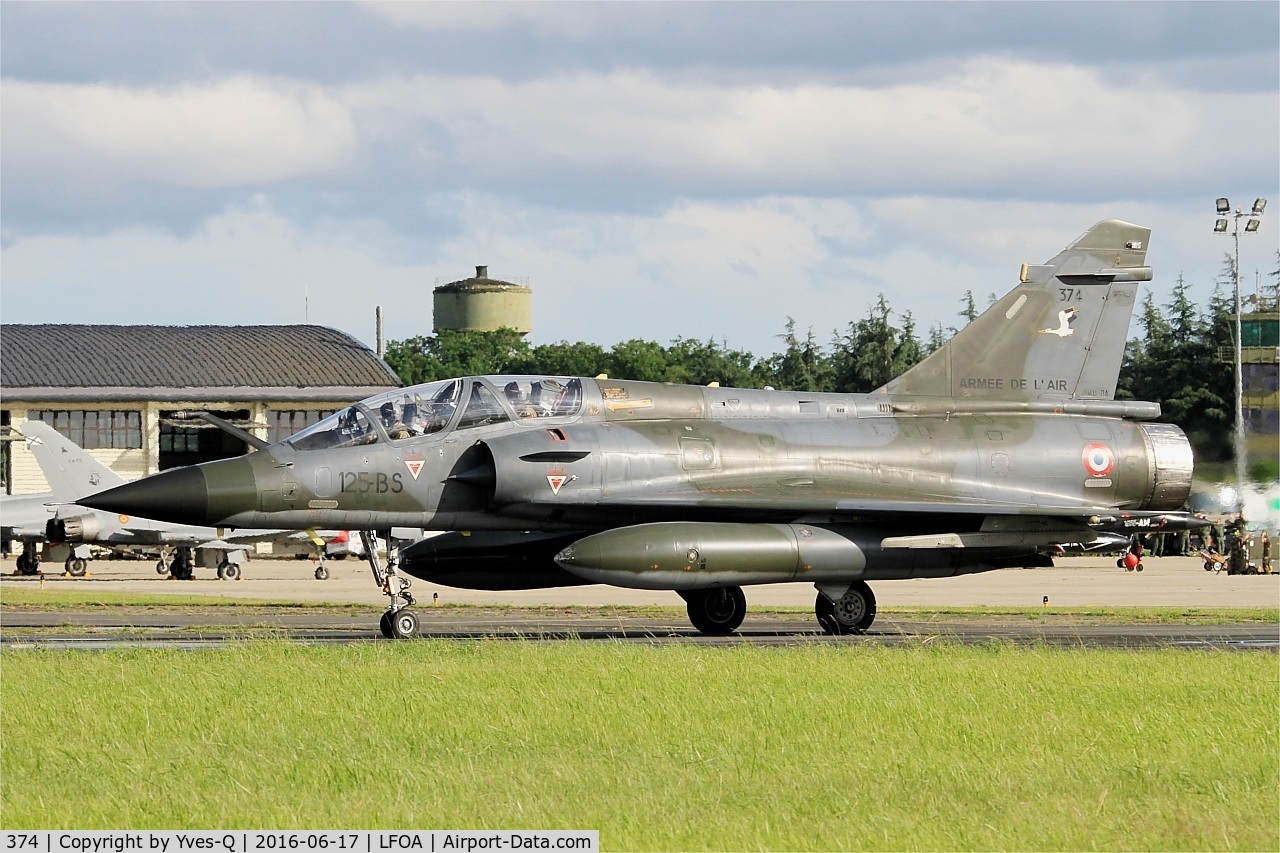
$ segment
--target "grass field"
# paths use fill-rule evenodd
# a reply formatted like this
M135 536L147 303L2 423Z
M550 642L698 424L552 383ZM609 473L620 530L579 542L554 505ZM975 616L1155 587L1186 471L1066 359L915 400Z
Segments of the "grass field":
M596 828L607 850L872 849L1280 849L1280 745L1277 740L1280 670L1272 653L1088 651L1006 647L727 647L424 641L320 648L266 641L207 651L0 652L0 825L18 828Z

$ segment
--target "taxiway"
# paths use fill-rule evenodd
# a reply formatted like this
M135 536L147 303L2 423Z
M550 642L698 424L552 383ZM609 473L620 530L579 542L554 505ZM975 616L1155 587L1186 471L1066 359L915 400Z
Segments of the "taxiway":
M731 637L706 637L690 628L676 594L596 586L510 592L479 592L414 583L423 637L436 639L587 640L657 643L689 642L766 644L825 643L1013 642L1086 647L1155 647L1280 648L1280 624L1209 625L1098 620L1055 613L1053 608L1247 608L1280 606L1280 576L1231 576L1206 571L1194 558L1147 558L1144 572L1125 572L1109 558L1069 558L1053 569L1005 570L938 580L886 581L874 585L881 612L870 634L858 637L829 637L821 633L809 612L815 592L810 584L782 584L746 588L750 609L741 630ZM198 570L195 581L174 581L158 576L148 561L101 561L91 564L89 577L71 579L47 570L44 578L13 576L9 561L0 580L0 643L9 648L25 646L97 648L128 645L194 648L271 636L312 643L378 642L377 617L384 602L365 564L349 560L329 563L330 579L317 582L311 562L261 559L245 564L242 581L218 581L209 570ZM38 603L5 607L6 591L40 589L53 603L61 592L155 594L174 597L174 605L42 608ZM911 608L986 607L1043 608L1044 614L944 616L924 621L912 617ZM180 602L191 597L233 598L247 603L239 607L191 607ZM349 609L278 606L289 602L351 605Z

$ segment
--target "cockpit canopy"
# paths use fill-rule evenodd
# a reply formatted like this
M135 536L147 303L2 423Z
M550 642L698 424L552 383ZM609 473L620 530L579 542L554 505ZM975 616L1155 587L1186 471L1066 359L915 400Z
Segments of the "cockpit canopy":
M400 440L512 421L530 425L542 418L567 418L578 414L582 406L582 379L569 377L500 375L445 380L389 391L366 399L334 414L288 439L287 443L299 451L355 446Z

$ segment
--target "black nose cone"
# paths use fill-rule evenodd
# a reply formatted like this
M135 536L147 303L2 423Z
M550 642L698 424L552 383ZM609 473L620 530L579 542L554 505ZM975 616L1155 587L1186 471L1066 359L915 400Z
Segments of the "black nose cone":
M196 466L173 469L83 498L75 503L94 509L179 524L206 525L209 507L207 483L203 471Z

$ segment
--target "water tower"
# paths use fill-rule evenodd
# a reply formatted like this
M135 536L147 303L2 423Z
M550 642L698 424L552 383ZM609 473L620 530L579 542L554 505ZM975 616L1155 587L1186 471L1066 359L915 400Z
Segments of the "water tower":
M532 330L531 287L489 278L487 266L477 265L475 277L448 283L435 288L433 294L433 330L476 331L492 331L506 327L527 335Z

